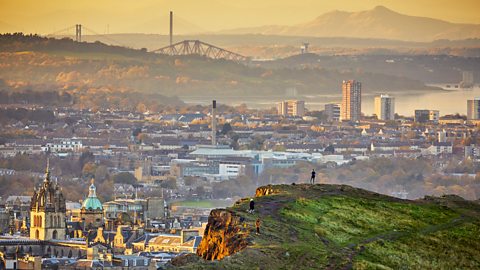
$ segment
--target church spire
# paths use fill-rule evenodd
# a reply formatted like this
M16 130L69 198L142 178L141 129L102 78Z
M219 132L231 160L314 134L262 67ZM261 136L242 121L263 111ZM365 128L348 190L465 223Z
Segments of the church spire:
M50 171L49 167L50 161L49 163L49 158L47 158L47 163L45 173L45 177L44 182L49 182L50 180Z

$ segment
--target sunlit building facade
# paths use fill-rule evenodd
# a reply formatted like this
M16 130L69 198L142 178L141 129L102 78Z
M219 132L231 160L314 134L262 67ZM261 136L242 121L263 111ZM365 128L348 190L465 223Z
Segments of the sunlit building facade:
M357 81L353 80L343 81L342 86L342 102L341 107L340 120L345 121L356 121L360 120L361 114L361 83Z
M279 115L288 116L297 116L301 117L304 116L305 112L305 102L300 100L286 100L288 101L283 101L278 103L277 106L277 110Z

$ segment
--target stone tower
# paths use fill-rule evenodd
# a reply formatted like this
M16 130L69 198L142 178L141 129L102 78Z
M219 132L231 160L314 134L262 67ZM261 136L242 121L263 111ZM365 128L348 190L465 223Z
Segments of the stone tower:
M30 238L33 239L44 240L61 239L65 239L66 231L65 216L66 218L66 206L65 199L58 184L52 183L50 179L49 162L48 160L44 180L41 187L37 190L35 190L31 200L30 213Z

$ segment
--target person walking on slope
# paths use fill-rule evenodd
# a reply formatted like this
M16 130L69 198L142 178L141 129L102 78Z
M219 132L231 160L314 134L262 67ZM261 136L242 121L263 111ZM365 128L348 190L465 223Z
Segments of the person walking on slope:
M256 223L255 221L256 229L256 234L260 234L260 222L261 224L260 218L257 218Z
M251 213L255 212L254 211L255 201L254 203L253 197L250 201L249 206L250 208L248 212Z
M312 169L310 181L310 184L314 184L315 182L316 173L314 169Z

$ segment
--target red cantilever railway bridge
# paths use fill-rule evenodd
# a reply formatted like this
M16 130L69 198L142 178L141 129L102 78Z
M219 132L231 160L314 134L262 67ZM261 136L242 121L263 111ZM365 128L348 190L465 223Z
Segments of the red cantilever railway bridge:
M198 40L186 40L152 51L158 53L172 56L179 55L199 55L214 59L225 59L237 62L244 62L248 61L248 58L244 56Z

